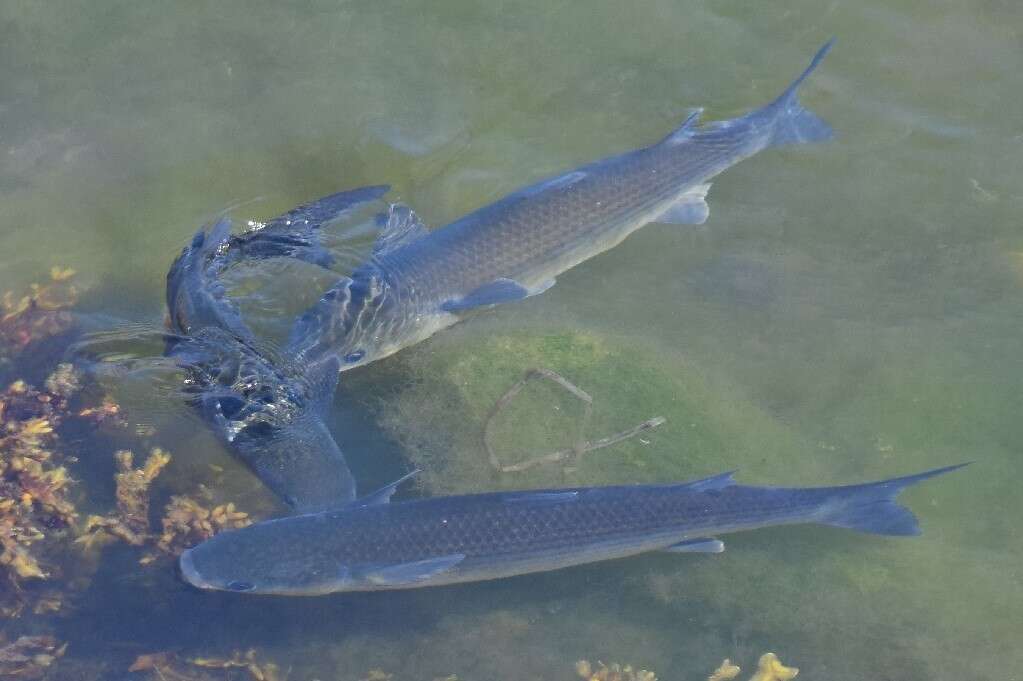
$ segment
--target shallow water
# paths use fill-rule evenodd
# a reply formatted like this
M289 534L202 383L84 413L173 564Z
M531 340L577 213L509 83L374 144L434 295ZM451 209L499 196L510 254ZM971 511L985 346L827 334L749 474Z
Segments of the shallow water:
M783 528L729 537L720 556L650 556L492 583L410 592L289 600L195 593L176 583L170 564L142 569L135 548L108 546L92 583L68 614L0 621L1 632L51 631L70 646L51 676L121 678L137 654L171 649L191 657L255 648L300 679L360 679L376 667L402 678L573 678L576 659L626 662L654 670L664 679L702 679L726 656L751 669L757 654L772 649L809 679L1017 678L1022 667L1023 565L1019 399L1023 305L1023 130L1017 113L1023 105L1023 8L1016 2L563 3L223 2L207 8L149 1L45 3L9 0L0 6L0 290L23 288L56 263L78 269L85 313L158 327L167 266L198 225L230 205L239 218L263 218L338 189L384 182L435 226L549 173L660 139L694 106L706 106L706 120L733 116L772 98L832 34L838 45L806 86L802 99L838 131L834 143L765 152L718 177L710 194L711 217L703 228L651 225L616 248L568 272L545 295L489 312L381 363L345 375L331 424L365 490L396 476L412 461L435 461L462 490L562 482L562 470L518 478L475 475L457 455L477 456L482 412L521 372L538 363L554 364L595 396L594 437L663 412L670 420L648 440L592 455L570 479L613 484L739 469L746 484L833 484L890 476L971 459L975 466L905 494L924 528L923 537L896 541L827 528ZM120 386L131 422L152 424L175 461L157 483L157 499L190 491L214 462L230 495L253 512L273 513L267 494L181 409L153 404L141 379ZM112 504L112 441L85 439L74 471L96 507ZM436 410L439 391L459 412ZM535 444L551 433L533 429L523 441Z

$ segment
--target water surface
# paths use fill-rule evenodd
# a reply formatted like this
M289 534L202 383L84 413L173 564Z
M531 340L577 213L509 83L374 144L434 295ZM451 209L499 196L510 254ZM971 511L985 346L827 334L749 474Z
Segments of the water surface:
M45 628L70 645L53 678L87 664L116 679L139 653L171 649L193 657L255 647L300 679L359 679L375 667L405 678L573 678L577 658L630 662L671 678L702 678L726 656L750 667L759 653L773 649L809 678L1011 678L1021 666L1023 510L1018 500L1023 269L1023 127L1023 11L1015 2L590 2L222 2L207 7L149 1L44 3L10 0L0 8L0 289L20 289L54 264L74 266L86 291L81 310L158 326L166 269L197 226L230 205L238 217L265 217L341 188L387 182L434 227L547 174L660 139L695 105L710 119L733 116L772 98L830 35L838 45L806 87L803 100L837 129L832 144L767 151L720 176L710 192L711 217L703 228L655 225L570 272L543 296L492 311L382 363L345 375L332 427L366 489L394 476L415 457L468 456L493 392L535 363L571 363L560 347L577 348L573 378L601 404L593 434L615 431L615 404L670 415L649 446L606 451L575 473L587 482L619 483L740 468L743 483L836 484L971 460L977 465L905 495L925 528L922 538L895 541L824 528L786 528L730 537L721 556L651 556L499 582L405 593L260 600L188 591L166 566L143 570L133 548L110 546L88 591L70 614L0 623L7 635ZM231 492L257 512L274 512L259 486L207 435L170 408L157 419L161 441L176 458L157 486L158 499L191 490L208 462L227 469ZM78 475L109 506L111 464L106 442L83 443ZM459 478L464 490L563 482L564 471L523 478ZM425 406L443 390L467 415L428 415ZM454 378L465 375L487 385L454 394ZM521 363L487 342L503 338L519 351ZM701 435L687 439L684 409ZM401 422L377 417L401 408ZM142 408L128 419L156 419Z

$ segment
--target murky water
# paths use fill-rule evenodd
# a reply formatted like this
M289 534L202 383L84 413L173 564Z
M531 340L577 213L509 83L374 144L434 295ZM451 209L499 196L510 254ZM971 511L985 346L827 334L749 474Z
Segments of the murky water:
M650 556L498 582L422 591L303 599L257 599L191 592L177 582L169 562L140 568L137 548L108 546L89 585L63 615L31 615L0 622L5 637L46 630L70 645L52 678L121 678L137 655L170 649L191 658L254 648L299 679L362 679L373 668L407 679L572 679L576 659L626 662L657 671L662 679L702 679L726 656L751 669L759 653L772 649L809 679L1009 679L1022 674L1023 508L1019 502L1023 312L1023 123L1023 11L1017 2L562 3L222 2L207 7L150 1L41 3L7 0L0 16L0 290L21 289L56 263L76 268L90 324L161 323L166 267L199 224L227 206L239 217L263 218L337 189L386 182L435 227L543 175L657 140L696 105L711 119L733 116L772 98L832 34L839 44L805 88L803 100L835 127L834 143L765 152L718 177L709 196L711 216L704 228L650 225L617 248L567 273L544 295L486 313L379 364L344 375L332 427L366 490L397 475L412 461L430 466L425 491L673 479L737 468L744 483L834 484L895 475L971 459L975 466L905 494L925 529L922 537L896 541L825 528L784 528L728 537L724 555ZM669 422L645 438L587 456L575 471L539 470L519 477L478 472L482 416L505 387L538 363L561 371L594 396L593 438L660 414ZM189 493L217 465L226 494L257 514L275 512L266 492L180 409L154 405L145 382L114 384L132 424L151 424L174 460L157 481L154 518L170 494ZM130 437L89 435L71 443L87 507L112 506L113 451ZM540 421L526 407L504 429L526 449L560 445L557 418ZM574 408L541 387L526 399Z

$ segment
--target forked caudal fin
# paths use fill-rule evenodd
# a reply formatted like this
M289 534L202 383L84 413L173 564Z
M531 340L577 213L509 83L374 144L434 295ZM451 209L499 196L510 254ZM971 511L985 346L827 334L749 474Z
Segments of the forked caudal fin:
M836 497L824 506L823 516L818 519L819 523L882 535L903 536L918 535L920 531L916 517L907 509L896 502L896 498L904 489L917 483L965 467L968 462L932 470L909 476L867 484L838 488Z
M771 139L771 145L795 144L828 140L832 137L831 127L817 115L802 106L798 100L798 89L804 81L816 68L831 49L836 39L832 38L819 49L804 72L774 101L761 109L752 113L750 117L769 116L773 121L774 129Z

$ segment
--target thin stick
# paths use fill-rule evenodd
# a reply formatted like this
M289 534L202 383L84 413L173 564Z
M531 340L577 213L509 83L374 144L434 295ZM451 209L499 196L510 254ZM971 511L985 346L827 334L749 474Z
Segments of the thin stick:
M499 473L520 472L541 465L563 461L572 457L578 462L582 455L587 452L608 447L657 427L666 422L664 417L654 417L624 431L593 441L586 441L585 432L591 419L593 399L590 395L553 370L540 368L527 370L522 379L511 386L495 403L488 413L484 424L483 441L490 463ZM505 409L530 380L547 379L558 385L584 403L584 411L576 441L572 447L562 449L514 464L504 465L497 456L491 443L493 422L496 416Z

